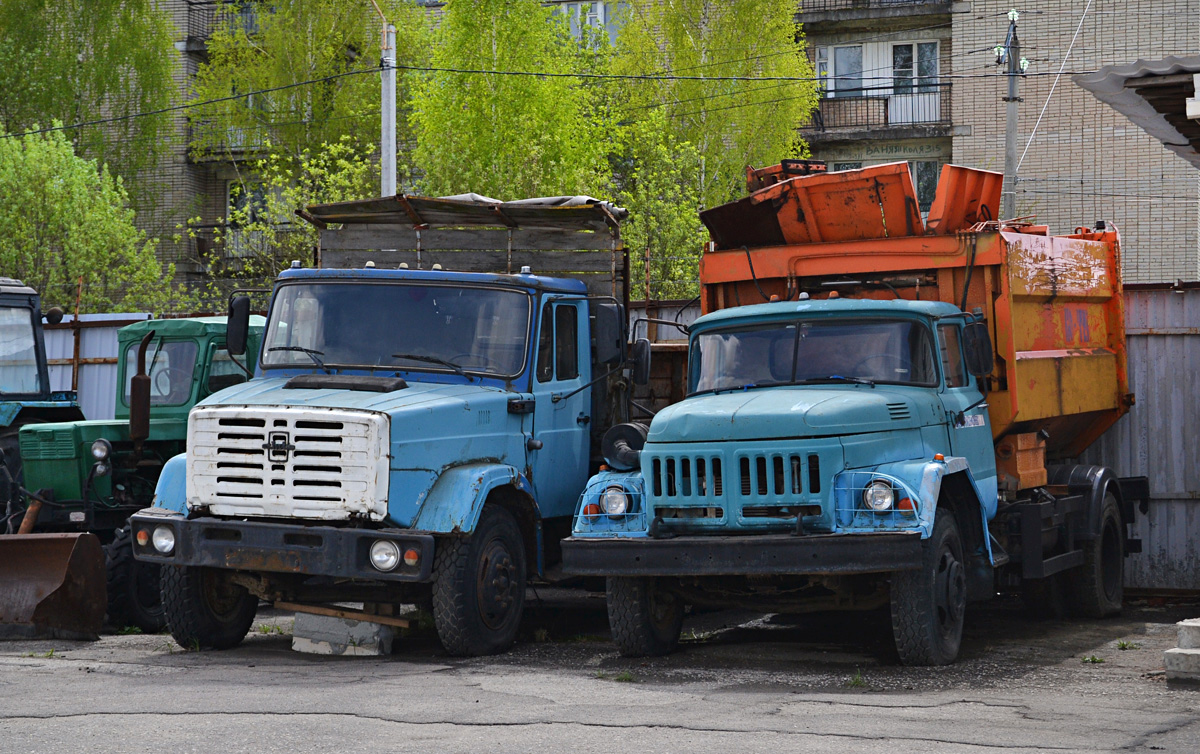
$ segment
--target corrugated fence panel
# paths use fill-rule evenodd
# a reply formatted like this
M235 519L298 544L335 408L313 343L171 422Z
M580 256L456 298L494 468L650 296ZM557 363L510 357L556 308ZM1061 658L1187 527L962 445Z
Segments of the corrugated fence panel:
M131 322L148 319L150 315L142 313L81 314L80 345L79 360L111 360L111 363L80 363L77 387L81 409L87 419L103 420L114 418L117 385L118 329ZM68 314L59 327L45 329L47 357L51 364L49 369L52 390L71 390L72 366L69 362L74 358L74 330L69 327L74 318ZM111 322L111 326L95 323Z
M1137 399L1134 408L1081 457L1081 462L1109 465L1121 476L1148 476L1151 495L1148 515L1139 515L1133 533L1143 541L1143 553L1130 556L1126 562L1126 584L1131 587L1154 589L1200 589L1200 291L1190 290L1180 293L1169 291L1127 291L1126 306L1130 386Z

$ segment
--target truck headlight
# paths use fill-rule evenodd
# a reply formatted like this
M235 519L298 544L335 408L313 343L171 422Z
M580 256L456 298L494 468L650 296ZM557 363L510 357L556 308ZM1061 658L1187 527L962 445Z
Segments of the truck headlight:
M167 526L158 526L153 531L151 538L151 542L155 550L162 554L166 555L171 553L175 546L175 535L173 529Z
M869 509L876 512L885 512L891 510L894 503L895 495L891 485L887 482L882 480L874 480L864 488L862 497L864 506Z
M622 486L610 486L603 491L600 498L600 504L606 514L613 515L621 515L627 513L629 509L629 496Z
M370 561L373 567L382 572L386 572L394 570L400 562L401 556L400 549L394 542L387 540L377 540L370 546Z
M112 452L112 447L109 441L103 438L94 441L91 446L91 454L96 462L102 462L109 458Z

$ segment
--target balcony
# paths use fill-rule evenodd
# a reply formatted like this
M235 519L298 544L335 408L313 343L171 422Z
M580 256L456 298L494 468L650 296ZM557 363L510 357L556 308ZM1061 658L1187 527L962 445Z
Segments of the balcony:
M801 127L801 133L809 143L877 139L919 138L949 135L951 123L951 83L926 83L921 85L872 87L830 93L836 95L821 99L810 123Z
M187 12L187 50L203 52L206 48L207 41L218 28L236 32L241 31L248 35L252 35L258 31L257 5L245 0L220 0L216 2L189 4Z
M960 9L969 10L970 4L947 0L936 1L924 0L801 0L796 20L808 28L824 24L839 25L854 21L939 15L947 15Z

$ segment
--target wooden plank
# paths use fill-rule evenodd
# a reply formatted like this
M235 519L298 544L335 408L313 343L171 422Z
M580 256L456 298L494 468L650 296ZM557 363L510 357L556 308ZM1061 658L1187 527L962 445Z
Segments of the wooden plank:
M275 601L274 607L282 610L347 619L405 628L410 627L410 621L394 617L377 615L358 610L311 605L281 601Z
M418 244L417 232L410 227L370 224L320 232L321 250L417 249ZM613 245L613 237L607 233L586 233L545 229L529 229L520 228L512 230L512 248L531 250L610 250ZM420 231L419 247L423 250L445 249L450 250L489 250L509 248L509 231L497 229L477 230L433 229Z

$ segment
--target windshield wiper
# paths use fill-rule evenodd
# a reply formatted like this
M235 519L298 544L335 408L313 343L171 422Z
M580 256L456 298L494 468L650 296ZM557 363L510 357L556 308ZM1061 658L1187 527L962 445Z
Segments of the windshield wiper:
M333 374L330 370L319 357L325 353L322 351L296 346L281 346L268 348L268 352L282 351L301 352L307 354L313 361L318 366L327 374Z
M797 384L808 384L833 381L841 381L867 385L873 387L877 384L869 379L856 377L852 377L840 375L830 375L825 377L811 378L797 381Z
M747 391L751 389L781 386L796 384L788 381L763 381L765 382L750 383L739 385L731 385L697 391L689 394L688 397L705 394L718 394L726 392L743 391Z
M445 366L453 370L459 375L469 380L473 379L465 373L462 367L450 361L437 357L411 354L401 353L390 354L392 358L402 358L422 362L435 364Z

